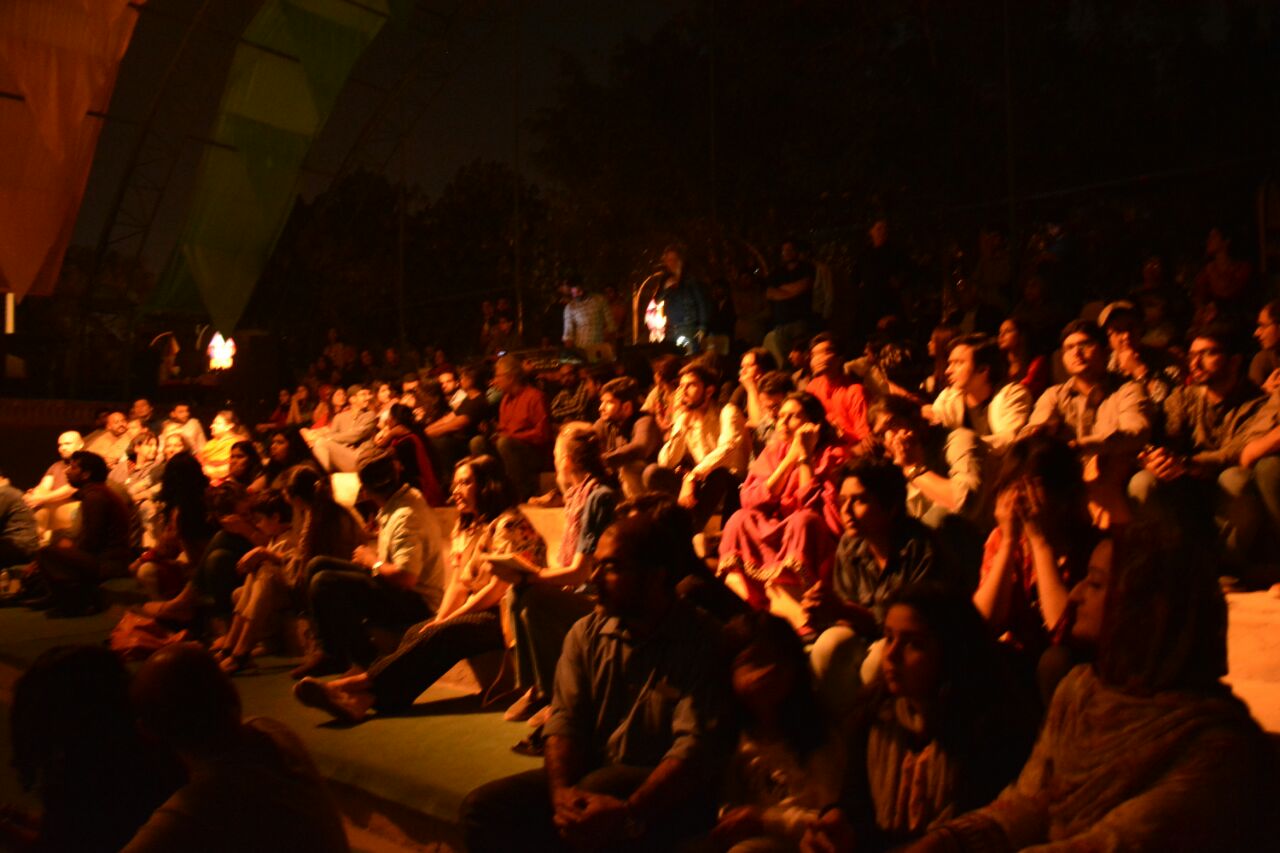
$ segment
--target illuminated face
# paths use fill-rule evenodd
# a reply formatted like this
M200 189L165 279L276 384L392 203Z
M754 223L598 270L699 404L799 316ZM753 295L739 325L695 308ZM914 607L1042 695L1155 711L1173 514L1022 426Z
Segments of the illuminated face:
M838 356L832 343L828 341L821 341L813 345L810 354L810 370L816 376L820 376L835 368L838 361Z
M950 352L946 369L946 376L950 386L960 391L965 391L968 387L975 374L975 369L972 347L966 344L960 344L953 347Z
M166 460L172 459L175 455L186 450L185 442L182 437L175 433L170 433L164 440L164 454Z
M893 518L871 494L867 492L858 477L848 477L842 482L838 497L840 517L845 528L855 536L864 537L881 533L888 530Z
M454 373L445 372L440 374L438 378L442 391L446 397L451 396L459 389L459 382Z
M600 395L600 415L602 419L610 422L621 423L628 417L627 405L618 399L614 394L606 392Z
M755 353L749 351L743 355L740 364L739 377L742 382L751 382L757 380L761 374L761 371L757 361Z
M1189 377L1192 383L1201 385L1216 382L1227 378L1230 368L1230 357L1215 339L1199 337L1193 340L1188 353Z
M793 438L797 429L804 424L811 423L799 401L791 399L782 403L777 415L777 423L776 434L779 441L790 442Z
M332 411L336 412L339 411L347 405L348 397L345 389L337 388L331 394L330 402Z
M69 459L73 453L83 448L83 440L79 433L71 431L62 433L58 439L57 445L59 456L64 460Z
M242 448L234 448L230 453L228 467L229 474L232 478L239 479L247 475L251 463L249 454Z
M373 395L369 389L365 388L357 392L351 400L352 407L358 411L363 411L368 408L372 399Z
M376 398L379 408L384 408L392 402L393 398L393 390L389 384L382 384L378 386Z
M882 671L889 694L925 703L937 694L942 671L942 650L937 638L913 607L899 604L891 607L886 615L884 627L884 649L882 661Z
M158 444L155 438L150 438L137 445L135 448L136 464L141 465L149 464L155 460L158 454Z
M696 374L688 373L681 376L677 391L678 396L681 402L687 409L694 410L701 409L707 401L709 394L709 390L707 386Z
M1273 316L1265 306L1258 315L1257 324L1254 334L1261 348L1271 350L1280 349L1280 318Z
M210 432L213 437L220 437L231 431L233 425L223 416L218 414L214 419L210 426Z
M1063 344L1062 353L1063 364L1068 374L1074 377L1101 370L1104 366L1104 357L1103 349L1098 342L1085 333L1077 332L1068 336Z
M170 418L175 422L179 424L185 424L190 420L191 416L190 407L185 404L178 404L173 407L170 414Z
M1071 629L1072 638L1091 645L1097 643L1101 635L1107 594L1114 557L1114 542L1108 538L1100 541L1091 554L1086 576L1073 587L1069 596L1074 608L1074 617Z
M130 419L134 421L145 422L150 420L154 413L153 407L148 400L140 398L133 403L130 410Z
M459 465L455 471L452 484L451 499L460 512L469 513L476 513L478 504L478 489L473 470L470 465Z
M288 441L283 434L277 433L271 439L268 448L268 452L272 460L279 463L287 462L289 454L289 445Z

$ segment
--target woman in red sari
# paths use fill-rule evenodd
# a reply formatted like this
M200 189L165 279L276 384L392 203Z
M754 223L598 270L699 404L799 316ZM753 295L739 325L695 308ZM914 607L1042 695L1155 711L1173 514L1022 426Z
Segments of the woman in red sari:
M846 460L845 449L835 442L821 402L811 394L798 392L788 395L779 410L776 432L762 453L754 460L740 492L742 507L727 520L721 537L719 572L730 586L755 607L764 608L781 599L798 600L817 580L827 578L841 529L836 501L836 472Z

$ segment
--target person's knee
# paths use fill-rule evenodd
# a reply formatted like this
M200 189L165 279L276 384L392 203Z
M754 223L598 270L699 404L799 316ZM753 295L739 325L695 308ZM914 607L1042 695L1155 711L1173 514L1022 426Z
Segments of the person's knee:
M854 653L860 647L865 647L856 633L850 628L843 626L834 626L823 631L815 641L810 653L810 663L816 678L823 679L838 661Z
M1245 492L1255 473L1249 469L1238 466L1232 466L1221 471L1217 478L1219 488L1224 495L1230 498L1237 498Z
M1253 467L1253 478L1259 491L1273 503L1280 501L1280 455L1271 455L1258 460Z

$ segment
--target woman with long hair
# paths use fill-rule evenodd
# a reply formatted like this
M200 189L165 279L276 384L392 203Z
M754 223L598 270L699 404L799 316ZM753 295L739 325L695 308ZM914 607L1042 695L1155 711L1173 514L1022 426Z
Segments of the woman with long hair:
M374 441L378 446L391 449L399 462L402 482L420 491L429 506L442 506L445 502L443 492L437 479L428 448L419 425L415 421L412 408L397 402L389 405L389 415L385 425L375 437Z
M262 461L253 442L246 440L241 440L232 445L228 456L227 481L232 481L248 489L259 479L263 469Z
M1037 399L1049 385L1050 373L1048 363L1044 356L1032 352L1023 321L1014 316L1010 316L1001 323L997 337L997 345L1007 360L1007 369L1006 378L1008 382L1021 384L1028 389L1033 399Z
M320 466L296 425L273 429L267 440L267 458L260 474L250 487L251 492L258 492L283 489L288 472L297 465L308 465L318 470Z
M1257 850L1274 848L1278 778L1274 748L1244 705L1221 680L1226 671L1226 604L1217 580L1216 537L1190 519L1182 526L1137 524L1117 534L1113 567L1104 597L1093 596L1093 607L1101 615L1095 662L1074 667L1059 684L1037 742L1020 775L989 805L944 825L912 847L911 851L1100 850Z
M869 685L850 729L851 748L848 786L837 813L824 815L809 836L825 835L835 849L852 849L838 839L856 839L858 850L885 850L917 838L939 824L988 801L1015 777L1030 751L1038 720L1034 702L1010 677L1002 653L970 601L952 590L927 584L906 587L897 594L886 612L884 657L876 680Z
M329 556L349 559L356 547L363 543L366 537L362 520L351 510L338 503L334 498L329 477L317 468L301 465L288 469L283 491L292 508L292 523L296 533L297 544L293 559L289 562L285 575L299 609L305 609L310 578L306 576L306 567L314 557Z
M602 462L599 438L590 424L572 421L561 428L553 454L557 482L564 499L564 531L554 560L548 566L522 559L494 564L493 570L499 578L511 584L518 685L527 691L506 713L509 720L526 720L547 706L564 637L575 622L591 610L594 602L586 593L595 566L594 555L600 536L612 521L620 492Z
M803 643L784 619L759 611L734 617L723 630L740 732L737 747L725 776L727 783L718 822L709 839L714 849L775 850L795 849L807 825L818 818L823 808L837 801L845 774L846 754L842 738L830 729L818 699Z
M844 449L834 438L821 401L807 392L790 393L780 406L773 438L751 466L740 492L742 505L725 523L719 551L719 572L731 587L757 608L767 609L773 600L789 599L797 603L807 589L827 576L842 527L836 502L836 474L846 459ZM798 606L791 615L798 616Z
M545 561L545 544L520 510L498 459L484 455L462 459L454 469L452 497L460 515L452 533L449 558L452 576L436 617L409 628L396 651L374 662L366 673L326 682L304 677L294 689L295 696L303 703L326 711L346 722L360 722L371 710L383 715L406 711L420 694L460 660L506 647L500 610L509 585L492 573L491 558L511 559L517 555L537 565Z

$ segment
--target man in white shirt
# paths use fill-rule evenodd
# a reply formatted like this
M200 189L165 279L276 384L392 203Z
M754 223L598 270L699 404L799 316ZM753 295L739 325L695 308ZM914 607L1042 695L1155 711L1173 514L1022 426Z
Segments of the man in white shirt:
M433 547L427 531L433 520L420 491L399 482L398 462L389 453L362 460L359 475L363 490L377 507L378 538L375 546L360 545L349 560L317 556L308 565L310 606L320 650L292 672L294 679L338 673L346 670L354 663L367 666L376 656L364 625L366 621L398 629L429 618L438 608L443 595L444 570L438 551Z
M994 339L980 334L957 338L951 345L946 373L950 385L941 391L933 405L923 412L930 420L949 429L969 428L993 450L1002 449L1014 441L1028 420L1033 404L1030 392L1022 384L1004 382L1005 355L998 348Z
M723 513L726 517L738 507L737 490L749 464L750 445L746 436L745 415L733 404L717 405L715 378L707 367L694 362L682 368L676 393L677 405L670 436L658 453L657 463L644 472L647 489L676 494L681 505L692 511L696 529L701 529L723 503Z

